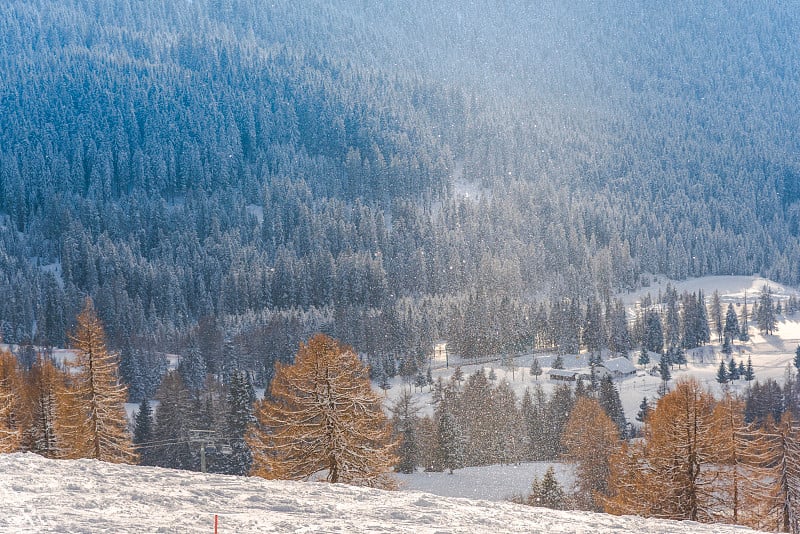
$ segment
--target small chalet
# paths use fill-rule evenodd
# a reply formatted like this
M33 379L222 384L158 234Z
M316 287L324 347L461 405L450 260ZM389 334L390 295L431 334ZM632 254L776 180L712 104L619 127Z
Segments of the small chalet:
M582 372L578 370L551 369L548 375L550 379L555 381L570 382L575 382Z
M624 357L615 358L609 359L601 363L600 367L606 370L612 379L619 379L636 375L636 368L630 360Z

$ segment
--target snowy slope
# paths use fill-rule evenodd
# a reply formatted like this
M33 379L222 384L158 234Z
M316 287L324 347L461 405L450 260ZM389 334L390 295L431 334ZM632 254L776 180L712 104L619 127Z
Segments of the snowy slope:
M53 461L31 454L0 455L0 532L29 533L55 532L62 533L107 533L213 532L214 514L219 515L219 533L308 532L378 533L396 532L433 533L556 533L571 532L600 533L625 532L654 534L661 533L701 533L749 532L745 529L715 525L704 525L574 512L559 512L504 503L448 498L410 491L389 492L323 483L288 483L152 468L115 465L88 460Z

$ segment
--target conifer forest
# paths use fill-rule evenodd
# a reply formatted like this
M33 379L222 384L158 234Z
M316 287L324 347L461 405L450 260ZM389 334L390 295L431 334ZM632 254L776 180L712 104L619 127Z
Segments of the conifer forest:
M774 336L777 318L800 312L798 299L777 300L768 286L736 303L704 291L655 290L632 307L626 297L660 280L756 275L790 288L800 288L800 9L795 2L688 0L665 3L622 0L425 2L421 0L7 0L0 5L0 442L0 451L30 450L53 458L82 458L298 480L327 469L328 480L392 488L389 472L446 471L484 464L563 460L576 465L577 486L561 492L551 473L521 503L740 525L800 533L800 351L784 382L754 376L752 364L731 355L752 334ZM497 359L496 367L514 368L513 354L553 354L548 369L577 354L591 355L591 369L615 355L661 374L660 398L643 400L639 415L624 414L615 382L597 375L543 391L540 361L518 370L532 385L520 396L488 368L432 379L429 359L438 340L446 340L454 365ZM719 345L718 384L748 383L746 395L714 396L696 380L669 377L690 359L690 350ZM224 430L226 449L197 453L204 432ZM319 456L312 465L289 454L312 441ZM325 431L339 424L363 437L350 441ZM390 401L380 394L402 380L408 391ZM294 418L319 422L318 433L302 434ZM412 391L431 392L431 406L417 406ZM134 422L125 421L124 403L138 404ZM72 350L69 362L51 357L58 348Z

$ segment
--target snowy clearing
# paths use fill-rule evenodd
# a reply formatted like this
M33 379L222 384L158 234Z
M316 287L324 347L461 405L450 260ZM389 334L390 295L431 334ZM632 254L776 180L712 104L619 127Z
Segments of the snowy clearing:
M450 498L412 491L391 492L340 485L281 482L144 467L109 464L91 460L48 460L37 455L17 453L0 456L0 499L4 509L0 521L0 531L19 533L131 533L214 532L214 514L219 515L219 533L307 532L386 533L392 532L439 533L647 533L743 533L752 531L739 527L653 520L577 512L562 512L505 503Z

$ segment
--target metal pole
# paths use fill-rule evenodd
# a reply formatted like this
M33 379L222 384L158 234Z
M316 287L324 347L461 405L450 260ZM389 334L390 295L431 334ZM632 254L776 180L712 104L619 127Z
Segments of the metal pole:
M205 441L201 441L200 448L201 466L201 470L202 474L207 472L206 461L206 450L205 445L206 445Z

